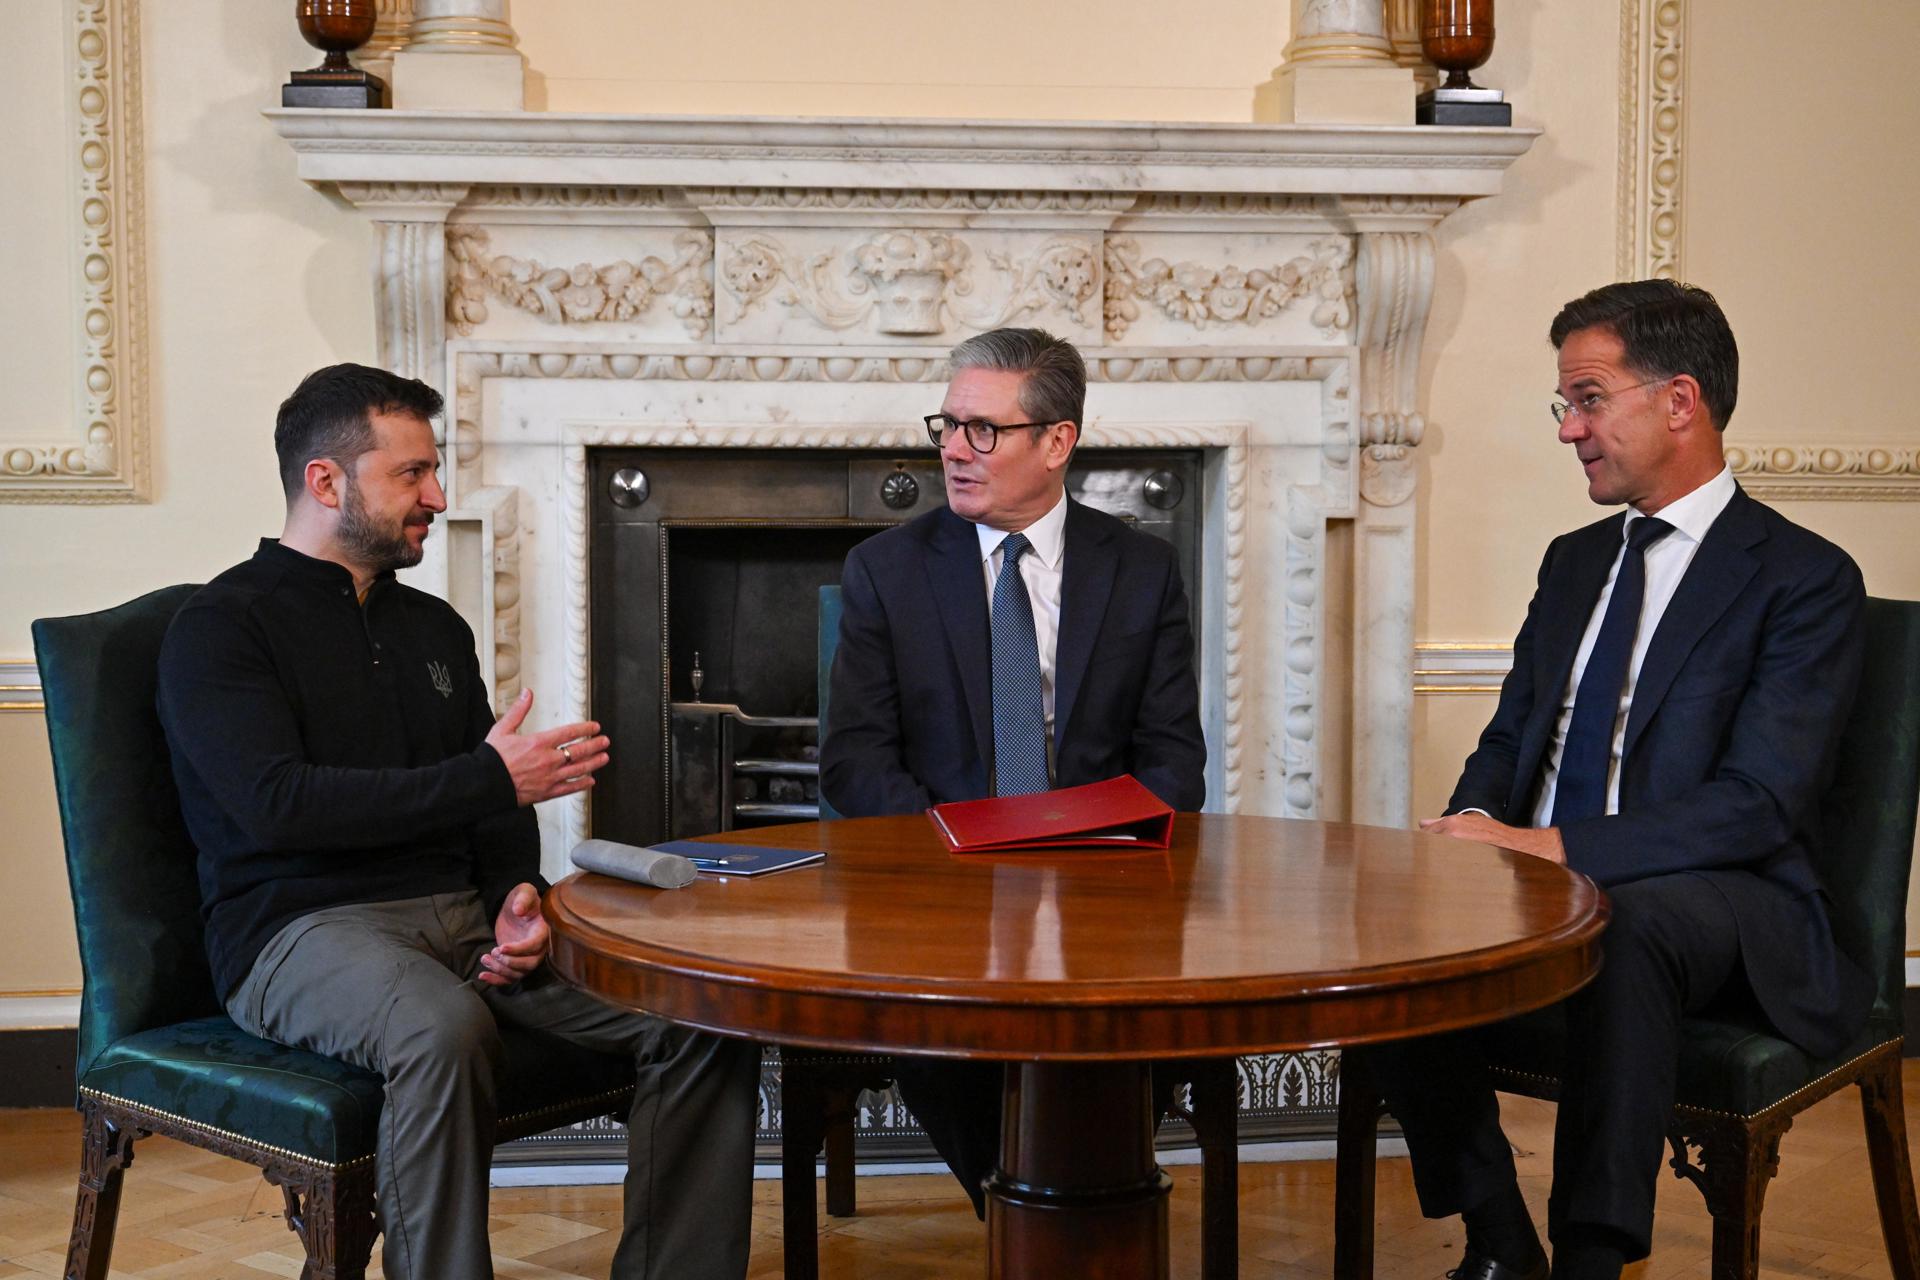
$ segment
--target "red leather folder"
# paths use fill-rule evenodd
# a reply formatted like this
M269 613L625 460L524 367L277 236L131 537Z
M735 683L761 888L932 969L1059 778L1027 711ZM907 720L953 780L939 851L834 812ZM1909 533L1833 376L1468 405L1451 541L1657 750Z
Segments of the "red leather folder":
M927 810L930 819L953 853L986 853L1084 846L1165 850L1170 845L1174 811L1130 774L1101 782L1022 796L945 803Z

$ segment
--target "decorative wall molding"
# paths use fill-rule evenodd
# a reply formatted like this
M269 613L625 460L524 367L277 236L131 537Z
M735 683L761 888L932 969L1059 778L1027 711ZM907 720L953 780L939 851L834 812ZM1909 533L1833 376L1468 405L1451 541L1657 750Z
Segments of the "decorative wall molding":
M762 234L731 241L719 276L745 316L768 298L801 311L829 330L846 331L872 319L878 333L900 336L935 335L947 331L949 317L963 326L985 330L1047 310L1061 310L1082 324L1090 323L1084 309L1098 292L1093 251L1085 240L1054 238L1022 258L993 250L983 255L990 267L1007 279L1002 302L969 306L961 300L974 293L973 252L966 240L946 232L913 229L876 232L849 251L831 250L800 259L775 237Z
M566 268L548 267L537 261L487 253L490 237L486 229L464 223L447 226L447 319L464 336L486 321L489 295L544 321L558 325L630 321L648 310L661 298L695 341L705 337L711 328L713 298L709 269L714 255L711 234L689 230L675 236L676 257L671 263L651 254L636 264L622 259L601 267L585 263Z
M1139 242L1131 237L1109 237L1104 247L1106 273L1104 321L1108 337L1117 343L1141 314L1140 301L1150 302L1170 317L1199 329L1212 324L1258 324L1300 300L1312 301L1311 321L1330 341L1351 324L1353 309L1352 239L1334 236L1312 242L1307 253L1270 268L1244 269L1229 265L1217 269L1191 262L1170 263L1158 258L1143 260Z
M75 174L72 233L77 244L75 422L50 424L41 435L0 440L0 503L145 503L150 497L147 307L144 248L144 145L140 89L139 0L66 0L72 22L70 94L75 128L67 134Z
M1762 500L1920 501L1920 446L1904 442L1837 444L1805 444L1752 442L1726 445L1727 462L1745 490Z
M1425 641L1414 644L1413 693L1418 694L1497 694L1501 684L1512 665L1513 651L1509 643L1451 641Z
M1616 270L1620 279L1681 278L1684 181L1686 0L1621 0L1620 124L1618 165Z
M37 665L31 660L17 661L0 661L0 712L25 712L44 713L45 707Z
M1130 192L999 191L991 190L905 190L774 187L694 187L686 190L686 202L701 209L774 211L782 213L829 211L837 214L858 212L963 214L1028 213L1115 214L1133 207L1137 198Z

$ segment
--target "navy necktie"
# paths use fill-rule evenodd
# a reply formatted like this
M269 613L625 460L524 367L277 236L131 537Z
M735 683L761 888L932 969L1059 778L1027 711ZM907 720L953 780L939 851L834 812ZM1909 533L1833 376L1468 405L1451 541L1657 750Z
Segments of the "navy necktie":
M994 587L991 616L991 665L995 782L995 795L1014 796L1049 791L1046 731L1039 656L1032 605L1018 565L1021 555L1032 547L1022 533L1009 534L1001 544L1002 566Z
M1626 535L1626 543L1602 624L1579 683L1559 766L1551 826L1605 814L1610 765L1621 696L1636 637L1645 589L1644 550L1674 528L1667 522L1649 516L1633 521Z

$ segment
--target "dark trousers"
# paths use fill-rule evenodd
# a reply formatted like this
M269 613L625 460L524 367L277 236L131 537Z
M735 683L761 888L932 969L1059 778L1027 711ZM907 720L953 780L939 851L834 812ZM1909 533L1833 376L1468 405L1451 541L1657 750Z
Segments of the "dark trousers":
M1557 1241L1567 1225L1611 1227L1633 1246L1628 1260L1644 1257L1650 1249L1655 1189L1669 1114L1675 1095L1681 1017L1726 1005L1759 1017L1741 972L1737 925L1732 909L1709 880L1679 873L1610 889L1613 917L1602 939L1603 965L1597 980L1553 1009L1512 1023L1356 1050L1407 1137L1421 1209L1427 1217L1451 1216L1481 1204L1517 1176L1486 1066L1488 1047L1518 1033L1553 1033L1552 1018L1564 1018L1566 1050L1554 1140L1548 1235Z
M901 1056L895 1058L894 1079L901 1096L943 1159L972 1199L977 1215L985 1217L984 1181L995 1169L999 1152L1005 1069L1004 1063L959 1061ZM1154 1065L1152 1076L1156 1125L1170 1107L1176 1083L1191 1077L1190 1065L1175 1062Z

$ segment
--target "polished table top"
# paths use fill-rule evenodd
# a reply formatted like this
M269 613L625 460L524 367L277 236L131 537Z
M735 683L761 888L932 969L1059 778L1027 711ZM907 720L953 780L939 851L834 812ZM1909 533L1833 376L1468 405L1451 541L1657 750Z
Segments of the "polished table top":
M1171 851L1110 854L1092 849L993 856L948 854L924 815L802 824L729 833L716 841L826 850L825 864L747 880L703 877L687 888L665 892L585 873L560 882L547 895L557 971L614 1002L711 1030L792 1044L980 1058L1083 1060L1221 1055L1381 1040L1486 1022L1563 999L1597 973L1607 900L1589 880L1535 858L1417 832L1313 821L1222 815L1179 815Z

